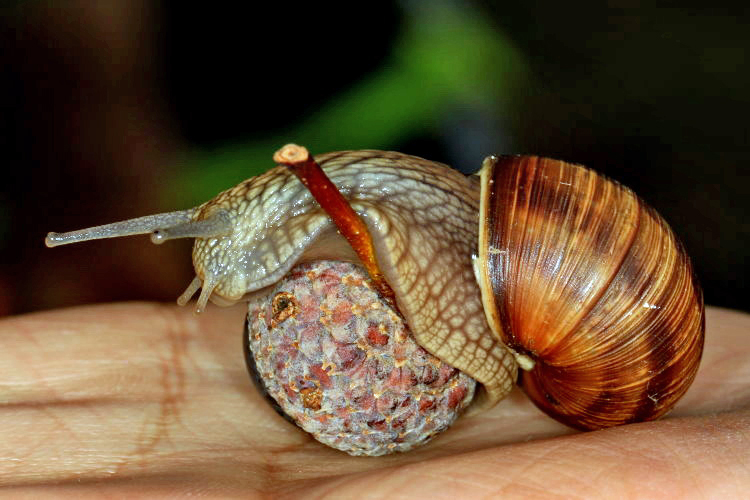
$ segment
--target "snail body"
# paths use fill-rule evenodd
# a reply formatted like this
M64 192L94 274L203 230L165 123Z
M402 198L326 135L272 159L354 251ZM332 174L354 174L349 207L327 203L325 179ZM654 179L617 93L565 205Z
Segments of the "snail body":
M521 367L521 384L538 407L563 423L583 430L658 418L672 408L693 381L701 357L704 325L702 296L684 249L662 218L629 190L581 166L535 157L488 157L479 175L465 176L445 165L398 153L371 150L328 153L306 161L319 164L332 185L296 176L294 169L284 164L246 181L195 208L46 237L49 246L90 239L148 233L156 243L174 238L195 237L193 260L197 276L177 301L184 305L199 288L198 311L210 300L227 306L277 283L296 263L321 260L364 262L371 276L381 272L387 290L392 291L394 308L403 316L418 344L437 358L478 380L484 390L473 406L489 408L509 393ZM339 200L328 205L319 199L330 195ZM344 202L353 213L343 218ZM367 267L367 247L373 257Z

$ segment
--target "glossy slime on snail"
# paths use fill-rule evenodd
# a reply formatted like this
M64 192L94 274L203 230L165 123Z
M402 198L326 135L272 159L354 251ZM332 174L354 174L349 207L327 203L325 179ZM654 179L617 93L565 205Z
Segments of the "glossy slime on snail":
M197 207L46 237L49 246L92 239L151 233L155 243L182 237L194 237L193 260L197 276L177 301L183 305L201 287L196 309L202 311L209 299L225 306L281 280L296 263L321 260L348 261L363 264L380 296L402 315L418 344L439 359L476 379L484 389L473 405L478 408L492 407L509 392L516 378L536 405L555 419L578 429L593 429L655 419L669 411L692 383L701 357L704 329L703 299L686 252L664 220L630 190L582 166L544 158L520 156L487 157L478 175L465 176L445 165L399 153L370 150L329 153L312 158L303 147L288 145L273 156L279 166L248 180Z

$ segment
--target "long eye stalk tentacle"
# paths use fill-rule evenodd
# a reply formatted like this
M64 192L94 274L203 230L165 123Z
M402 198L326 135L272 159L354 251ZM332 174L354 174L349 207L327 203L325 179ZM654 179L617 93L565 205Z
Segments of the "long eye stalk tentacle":
M215 213L206 219L196 221L190 220L168 227L155 229L152 233L151 240L154 244L160 244L168 240L183 238L212 238L229 235L232 229L231 218L229 214L226 210L219 210Z
M160 244L168 240L183 238L202 238L207 239L230 235L232 228L231 217L227 211L223 209L217 210L208 217L200 220L193 220L197 208L186 210L147 216L99 226L63 233L49 233L45 240L46 246L51 247L77 242L141 234L151 233L151 241L156 244ZM207 276L203 282L196 276L185 291L178 299L178 304L185 305L200 287L202 289L196 309L196 313L203 312L213 290L219 282L216 276Z
M46 247L54 247L67 244L86 241L150 233L156 230L181 225L190 221L195 211L195 207L191 209L146 216L142 217L84 229L62 233L49 232L45 240Z

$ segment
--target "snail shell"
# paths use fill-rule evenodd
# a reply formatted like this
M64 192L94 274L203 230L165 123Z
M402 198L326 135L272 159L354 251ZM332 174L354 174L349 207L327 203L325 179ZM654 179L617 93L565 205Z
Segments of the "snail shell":
M686 252L664 220L630 190L584 167L536 157L488 158L482 170L480 249L482 295L490 326L509 348L533 360L533 367L522 372L522 386L537 406L561 422L580 429L593 429L658 418L673 407L694 380L702 353L704 325L703 301Z
M377 268L395 295L395 303L419 344L436 357L477 379L484 389L474 406L491 407L510 391L520 364L524 389L540 408L569 426L590 429L656 418L669 410L690 385L697 369L703 345L703 302L687 256L666 223L629 190L583 167L535 157L488 157L479 177L460 174L445 165L398 153L378 151L344 151L316 157L332 184L329 190L339 192L366 225ZM289 167L280 166L244 182L194 209L151 216L64 234L49 233L48 246L84 240L150 232L155 243L178 237L196 237L193 258L197 276L177 302L183 305L201 287L198 311L210 300L227 305L277 282L298 262L326 259L359 262L357 255L332 223L339 209L326 212L299 179Z

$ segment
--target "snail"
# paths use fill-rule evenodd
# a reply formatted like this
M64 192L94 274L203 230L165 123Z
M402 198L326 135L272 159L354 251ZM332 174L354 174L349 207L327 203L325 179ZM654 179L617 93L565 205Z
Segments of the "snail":
M532 156L489 156L477 174L466 176L446 165L399 153L371 150L335 152L312 157L305 148L289 144L273 155L278 167L243 182L195 208L144 217L67 233L48 233L46 244L52 246L87 240L149 233L156 244L175 238L195 238L193 257L196 276L177 301L182 306L201 288L195 311L202 311L209 300L227 306L274 285L298 263L322 260L356 262L365 268L380 298L406 321L417 343L435 357L475 379L482 388L471 407L481 410L497 404L517 382L540 409L560 422L583 431L656 419L668 412L693 382L701 357L704 332L703 299L687 254L667 223L648 205L627 188L583 166Z

